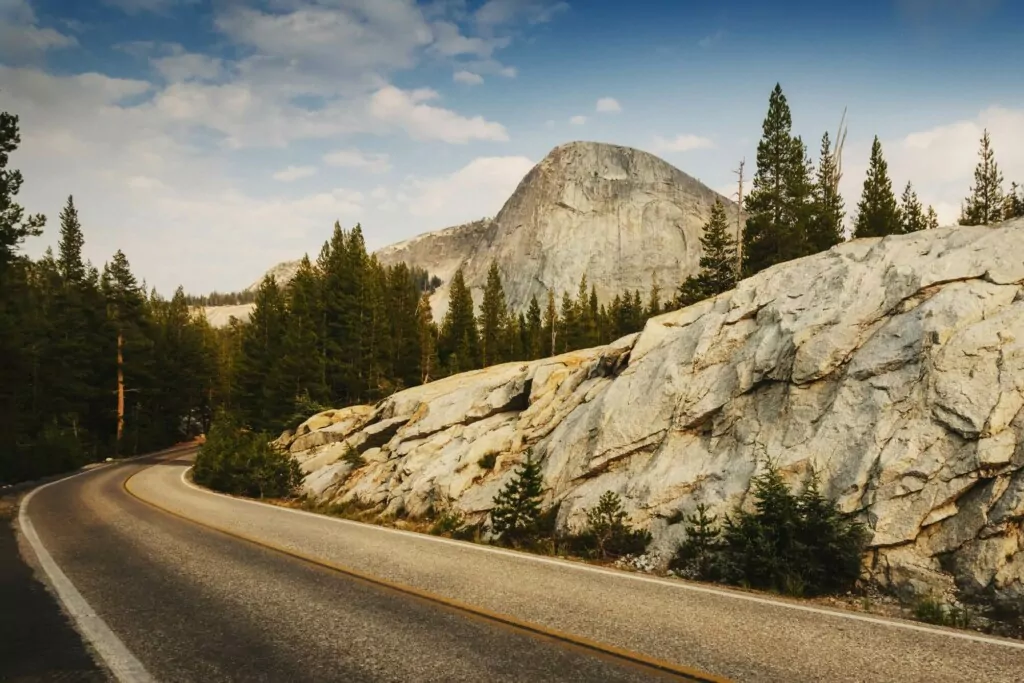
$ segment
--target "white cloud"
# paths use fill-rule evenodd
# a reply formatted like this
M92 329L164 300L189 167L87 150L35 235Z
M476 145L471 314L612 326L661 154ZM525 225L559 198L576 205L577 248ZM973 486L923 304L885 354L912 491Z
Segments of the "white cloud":
M550 129L554 128L556 124L554 120L547 120L544 124L546 128Z
M388 154L367 154L355 149L341 149L324 155L323 161L331 166L364 169L372 173L383 173L391 169Z
M882 141L883 151L897 198L907 182L911 180L922 203L934 205L942 224L954 224L959 216L961 202L968 194L973 181L973 172L978 160L978 149L984 128L989 131L997 163L1005 179L1005 190L1012 180L1024 184L1024 110L990 106L975 117L921 131L912 132L900 138ZM863 140L853 146L848 142L844 150L842 191L847 204L847 213L852 216L861 194L870 148L870 141Z
M285 168L272 174L273 179L282 182L290 182L311 176L317 173L317 168L313 166L294 166L292 165Z
M620 104L616 99L610 97L599 98L596 104L596 111L600 113L615 113L623 111Z
M714 143L710 138L689 134L682 134L670 139L666 139L659 136L654 137L653 149L655 153L676 152L685 152L700 149L710 149L715 147Z
M25 0L0 0L0 60L12 63L18 63L36 60L49 50L73 47L78 44L76 38L61 33L51 28L45 28L38 25L38 20L30 4Z
M445 21L441 21L432 23L433 39L432 49L437 53L446 57L451 57L463 55L472 55L483 58L489 58L496 49L506 47L511 41L509 37L493 38L469 37L462 35L459 28L456 24Z
M371 97L369 108L371 115L379 121L402 128L415 140L439 140L456 144L463 144L471 140L508 141L507 130L499 123L488 121L479 116L468 118L449 110L429 105L424 102L440 97L437 92L427 89L405 91L389 86L378 91Z
M205 81L216 81L224 77L226 73L225 65L223 60L198 53L191 53L183 51L180 46L174 46L173 54L166 56L152 59L151 62L156 69L167 81L180 82L192 80Z
M552 20L556 15L569 9L568 2L553 0L489 0L475 12L474 17L478 25L485 31L523 19L529 23L545 23Z
M439 177L412 181L405 191L408 210L412 215L434 218L439 226L452 225L496 214L534 163L525 157L512 156L508 157L483 157L475 159L454 173Z
M581 115L577 115L569 118L569 123L573 125L584 125L588 120L586 116Z
M484 81L483 77L478 74L463 70L453 73L453 79L454 81L468 85L481 85Z
M197 4L200 0L103 0L104 4L116 7L129 14L136 14L144 12L159 13L165 13L179 5L192 5Z
M507 78L516 78L518 74L517 68L509 66L500 68L499 74Z
M701 48L707 48L721 41L725 34L723 30L719 30L714 33L705 36L698 41L698 46Z

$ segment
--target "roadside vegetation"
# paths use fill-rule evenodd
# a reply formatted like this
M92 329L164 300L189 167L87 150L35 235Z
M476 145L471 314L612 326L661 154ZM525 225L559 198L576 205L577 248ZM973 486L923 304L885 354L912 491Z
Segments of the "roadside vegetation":
M720 522L702 504L687 520L687 535L672 561L671 567L685 577L771 591L794 596L812 596L844 593L852 589L860 576L861 558L867 539L864 527L843 515L833 502L824 497L814 475L799 495L787 487L777 467L772 462L766 462L764 471L752 480L753 510L740 509Z
M257 498L287 498L294 495L301 480L301 474L297 462L286 452L272 445L270 434L244 430L236 417L223 411L215 419L204 444L201 446L193 467L192 475L195 482L220 492Z

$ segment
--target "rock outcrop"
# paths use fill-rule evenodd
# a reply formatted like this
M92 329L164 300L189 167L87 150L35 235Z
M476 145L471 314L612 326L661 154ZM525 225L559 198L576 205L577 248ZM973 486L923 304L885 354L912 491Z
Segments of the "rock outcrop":
M747 503L751 479L766 455L776 461L795 488L817 471L824 491L847 512L859 514L872 533L864 568L879 583L918 594L955 585L966 594L1021 604L1024 590L1024 219L992 228L942 228L909 235L847 242L825 253L772 267L712 300L651 319L642 332L606 346L538 361L508 364L459 375L397 393L373 407L359 406L318 415L280 441L302 464L306 492L323 500L356 500L388 512L422 516L433 506L453 505L472 519L484 519L497 492L529 450L542 459L547 503L559 503L558 526L573 529L606 489L622 495L632 521L654 533L653 551L666 557L683 536L683 525L672 522L704 502L717 514ZM349 445L362 453L366 464L355 469L341 457ZM497 455L493 470L480 465L487 454Z
M575 293L583 274L596 289L599 301L608 302L617 294L638 288L645 297L656 282L663 292L672 291L688 276L699 270L700 238L716 198L725 202L730 217L735 216L735 204L656 156L629 147L577 141L556 148L526 175L463 264L466 281L480 297L492 260L501 269L506 298L512 308L525 312L533 295L543 304L547 291ZM440 300L447 296L446 290L435 293Z
M460 266L478 305L492 260L500 266L507 302L516 311L525 311L534 295L543 304L548 291L575 294L583 274L596 288L599 301L606 302L625 290L639 290L645 299L655 283L667 294L699 268L701 232L716 198L725 202L731 220L737 205L656 156L631 148L591 142L573 142L555 148L525 176L496 217L425 234L375 251L377 258L387 266L403 261L438 276L444 283L431 297L434 318L440 320L447 308L449 281ZM293 277L298 261L281 263L269 271L282 283Z

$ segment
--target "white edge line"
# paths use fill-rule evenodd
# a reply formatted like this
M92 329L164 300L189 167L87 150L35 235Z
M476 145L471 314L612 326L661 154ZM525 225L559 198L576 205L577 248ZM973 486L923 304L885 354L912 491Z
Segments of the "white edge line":
M151 676L140 661L135 657L83 597L53 559L42 543L27 513L28 504L35 494L52 485L106 468L105 464L43 485L30 491L21 501L18 518L19 527L67 612L72 616L78 631L87 639L116 679L122 683L156 683L156 679Z
M573 570L600 574L619 579L655 584L672 588L724 597L804 612L857 621L1005 647L1024 650L1024 642L1020 642L977 634L936 628L930 626L892 619L886 619L842 611L825 609L684 582L607 569L601 567L524 553L467 542L462 542L436 536L349 520L218 493L198 486L188 480L186 476L191 467L183 469L180 479L187 487L209 495L350 526L406 536L422 541L455 546L466 550L498 554L516 558L520 560L556 566Z

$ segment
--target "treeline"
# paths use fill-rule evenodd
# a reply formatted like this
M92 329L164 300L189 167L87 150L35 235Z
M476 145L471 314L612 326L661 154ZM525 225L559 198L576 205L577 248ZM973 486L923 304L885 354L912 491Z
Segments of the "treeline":
M774 265L826 250L846 239L844 227L845 203L840 191L842 144L846 132L839 131L840 145L834 146L827 132L822 136L818 161L815 166L801 137L793 135L791 110L778 83L771 95L757 151L757 167L750 194L743 199L747 218L741 230L731 224L722 204L716 203L703 235L700 271L687 279L679 289L674 304L682 307L731 289L741 277L748 277ZM911 182L907 182L898 201L878 136L874 138L862 193L853 216L851 237L858 238L910 233L939 226L934 207L924 208ZM1024 188L1013 182L1008 192L1003 192L1003 177L996 162L988 130L984 131L972 187L962 206L960 225L988 225L1024 215ZM741 232L739 241L733 236Z
M186 303L190 306L221 306L250 304L254 302L256 297L256 292L252 290L246 290L239 292L222 293L215 291L206 295L186 295Z
M245 290L240 292L223 293L215 291L206 295L192 295L186 294L186 301L190 306L203 307L208 307L251 304L256 300L256 290ZM442 283L441 279L422 268L414 266L410 268L410 276L421 292L433 293Z
M275 432L321 408L373 402L399 390L448 375L510 361L527 360L604 343L641 328L647 317L664 311L656 289L646 303L638 291L614 298L610 306L598 303L596 290L583 279L575 298L564 294L559 307L550 292L543 310L535 297L526 313L516 314L507 304L497 264L492 264L478 312L461 270L456 273L449 288L450 301L445 317L438 323L433 317L428 296L439 281L403 264L385 267L367 251L360 225L348 231L337 225L315 261L304 257L294 278L282 288L273 276L267 276L258 288L249 323L234 323L227 331L225 368L230 378L224 406L238 414L251 429Z
M188 432L190 420L198 431L209 419L210 407L217 399L216 335L202 319L192 317L181 289L169 301L145 292L120 250L100 270L82 258L84 238L77 210L70 196L60 216L60 237L56 254L49 250L36 262L20 253L25 238L40 235L46 221L42 215L28 216L16 200L23 181L20 172L7 166L20 141L17 117L3 111L0 115L0 376L0 483L26 480L70 469L111 455L139 453L171 445Z

